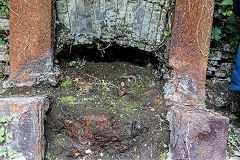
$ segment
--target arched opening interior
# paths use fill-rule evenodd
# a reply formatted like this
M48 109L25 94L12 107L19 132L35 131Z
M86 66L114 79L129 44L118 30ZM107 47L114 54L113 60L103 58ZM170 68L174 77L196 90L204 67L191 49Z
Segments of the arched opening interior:
M149 158L158 159L167 153L167 146L169 143L169 131L166 116L168 108L165 103L163 96L163 89L165 82L161 77L158 71L159 62L157 58L154 54L132 48L125 48L114 45L107 48L103 51L96 47L88 46L72 46L66 45L60 53L55 58L62 71L59 80L59 84L52 95L56 100L51 103L50 108L47 114L47 119L45 123L45 134L47 142L46 151L46 155L66 159L89 157L95 159L99 158L104 159L108 158L113 159L118 159Z

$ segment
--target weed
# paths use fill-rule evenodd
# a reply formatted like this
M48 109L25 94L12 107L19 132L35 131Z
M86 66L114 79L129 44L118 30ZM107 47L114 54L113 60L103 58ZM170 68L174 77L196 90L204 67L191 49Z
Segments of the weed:
M166 151L160 155L160 160L166 160L169 156L169 151L168 150Z
M71 84L72 86L72 82L73 83L71 79L69 79L65 80L64 82L62 82L61 86L66 87L70 86Z
M170 35L172 32L172 30L166 30L168 31L164 31L164 33L166 37L170 36Z
M69 63L70 68L71 67L75 67L76 69L81 68L83 68L86 64L86 60L82 59L83 60L74 60L70 62Z
M239 21L235 16L232 10L233 6L233 0L216 0L215 3L215 9L217 12L217 16L215 19L216 23L214 23L214 26L212 30L212 34L211 39L218 43L216 44L223 43L219 40L222 39L223 39L222 36L224 36L224 39L225 41L226 39L227 43L231 43L230 44L234 53L236 51L238 47L238 43L240 38L240 26ZM219 45L215 48L220 49L221 49L221 44L219 47ZM225 34L221 33L224 31Z
M229 133L228 140L228 144L227 142L228 148L233 148L238 150L236 151L240 151L240 135L238 134L233 133Z
M9 7L10 2L9 4L9 1L4 0L0 0L0 12L3 16L7 14L9 10L8 5Z
M47 152L45 156L46 160L57 160L59 158L56 158L53 156L48 152Z
M2 117L0 120L0 146L1 148L0 153L0 157L3 157L4 160L11 160L15 158L15 154L17 154L17 152L13 150L9 150L9 144L12 142L13 138L14 135L12 131L9 131L10 122L11 123L13 118L11 117L6 117L8 118Z
M66 103L74 105L74 104L78 104L81 102L77 101L77 99L75 97L71 96L65 96L67 97L63 97L59 98L62 103Z
M216 27L212 29L212 34L211 39L218 41L219 40L223 37L221 37L222 32L220 28L218 27Z
M65 138L61 137L61 134L59 134L58 133L56 142L61 145L64 146L65 144Z

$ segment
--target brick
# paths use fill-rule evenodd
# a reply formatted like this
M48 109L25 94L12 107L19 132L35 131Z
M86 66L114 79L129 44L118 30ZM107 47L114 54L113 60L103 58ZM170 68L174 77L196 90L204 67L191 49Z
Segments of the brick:
M14 118L13 119L9 127L10 130L13 131L14 137L13 142L8 144L8 149L11 149L17 151L16 158L20 159L33 160L42 160L44 156L44 120L43 120L45 112L46 112L49 106L49 102L46 97L42 96L43 97L20 97L0 98L0 117L6 117L10 116Z
M9 80L6 87L13 86L31 86L42 81L48 81L53 84L56 83L54 77L53 71L52 31L52 0L23 0L11 0L10 3L12 12L10 12L10 44L9 48L10 56L10 71Z
M216 113L209 111L205 110L201 110L197 108L185 106L173 106L170 111L168 118L170 122L170 128L171 132L170 137L170 148L171 158L175 160L176 159L181 159L204 160L226 160L226 148L228 133L229 123L229 119Z

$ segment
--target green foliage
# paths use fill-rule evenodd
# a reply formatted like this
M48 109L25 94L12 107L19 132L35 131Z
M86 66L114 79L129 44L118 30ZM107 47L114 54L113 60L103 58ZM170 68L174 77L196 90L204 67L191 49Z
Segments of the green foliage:
M166 37L170 36L171 32L172 34L172 30L166 30L168 31L164 31L165 36L168 36Z
M66 87L70 86L71 84L72 86L72 82L73 83L71 79L69 79L65 80L64 82L62 82L61 86Z
M1 150L0 151L0 157L4 158L2 159L5 160L11 160L15 158L15 154L17 154L17 152L13 150L9 150L9 148L8 144L12 142L14 135L15 134L11 131L9 131L9 127L11 122L13 118L9 116L7 118L3 117L0 120L0 127L1 125L0 132L0 146Z
M0 45L5 45L6 41L2 38L0 38Z
M211 36L212 39L217 41L221 39L222 38L221 35L222 33L220 28L216 27L212 29L212 38Z
M86 64L86 60L82 59L83 60L74 60L70 62L69 63L70 68L71 67L75 67L76 69L81 68L83 68Z
M48 152L47 152L45 156L46 160L56 160L58 159L53 156Z
M215 15L213 26L212 34L211 38L214 45L215 42L215 47L213 48L221 49L222 47L222 43L226 44L227 43L231 45L233 53L234 52L236 52L240 38L240 26L239 19L236 18L232 10L233 8L233 0L216 0L215 3L215 10L218 12Z
M4 17L9 11L8 5L9 7L9 1L5 0L0 0L0 12Z
M233 5L233 0L224 0L219 4L222 6Z
M166 160L169 156L169 151L168 150L166 151L160 155L160 160Z
M75 97L71 96L65 96L67 97L63 97L59 98L62 103L65 103L73 105L75 104L79 104L80 103Z

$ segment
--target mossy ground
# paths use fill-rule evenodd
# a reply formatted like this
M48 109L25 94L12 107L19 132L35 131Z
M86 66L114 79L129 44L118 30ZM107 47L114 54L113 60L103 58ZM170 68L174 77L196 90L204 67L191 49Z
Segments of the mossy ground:
M146 132L141 133L133 139L133 145L127 150L122 153L118 151L110 151L106 149L95 151L89 148L94 153L86 155L85 159L164 159L168 149L169 139L169 131L166 116L168 108L166 106L162 95L163 91L164 82L159 79L157 75L154 75L154 69L151 67L142 67L121 62L107 63L101 63L87 62L84 67L79 68L72 66L70 68L69 63L61 62L61 68L63 72L59 78L59 84L55 87L42 84L33 88L9 89L1 96L16 95L27 96L47 94L50 99L50 108L47 114L45 125L46 147L46 159L79 159L84 158L77 155L76 146L77 142L73 143L71 138L67 136L66 132L60 121L64 118L70 117L76 119L81 119L83 116L91 114L97 115L106 114L110 114L122 124L137 122L140 127L147 128Z

